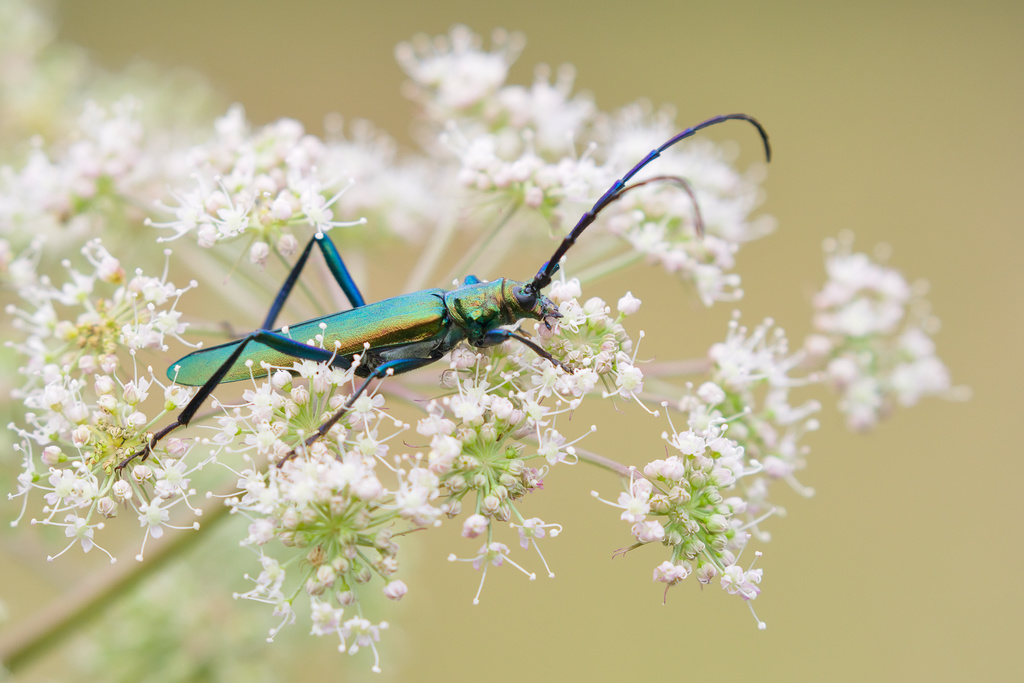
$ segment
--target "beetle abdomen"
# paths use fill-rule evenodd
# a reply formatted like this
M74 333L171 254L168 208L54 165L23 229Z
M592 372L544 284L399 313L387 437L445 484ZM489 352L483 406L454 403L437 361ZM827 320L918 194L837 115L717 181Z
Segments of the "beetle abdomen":
M363 352L367 342L372 349L422 342L442 336L447 328L447 314L443 301L444 289L433 289L400 296L304 322L288 329L288 336L296 341L307 342L323 334L322 347L334 352L336 342L338 357L348 357ZM197 386L205 384L228 358L241 342L237 341L194 351L170 366L167 375L179 384ZM251 341L221 382L230 382L267 376L267 371L261 368L261 363L288 368L296 361L295 355L275 349L262 342ZM253 363L251 371L246 364L250 359Z

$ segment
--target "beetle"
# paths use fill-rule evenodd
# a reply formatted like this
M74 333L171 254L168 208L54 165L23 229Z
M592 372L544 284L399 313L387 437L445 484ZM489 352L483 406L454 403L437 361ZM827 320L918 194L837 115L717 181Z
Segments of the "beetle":
M626 185L637 173L673 145L703 129L730 120L748 121L759 131L768 162L772 156L767 133L758 121L745 113L716 116L679 133L649 153L614 184L586 212L530 281L502 278L487 283L471 275L453 290L429 289L367 304L332 241L323 233L316 234L304 248L274 300L261 327L237 340L192 352L174 363L166 374L178 384L201 387L171 423L151 436L146 445L117 466L118 472L138 456L144 460L161 439L177 428L187 425L218 384L267 376L267 366L280 366L294 359L312 360L349 370L359 357L354 374L365 379L340 408L304 441L307 448L347 413L373 380L406 372L436 362L463 341L480 349L515 339L557 366L570 370L531 340L506 327L528 318L544 322L551 329L550 321L560 317L557 306L540 292L550 284L562 258L602 210L629 191L652 181L676 180L693 199L693 193L686 181L676 177L659 177ZM315 244L320 249L331 273L353 308L285 328L273 329L277 317L300 275ZM322 334L322 346L314 346L298 341L313 338ZM702 230L700 211L696 209L698 235ZM297 455L294 448L277 466Z

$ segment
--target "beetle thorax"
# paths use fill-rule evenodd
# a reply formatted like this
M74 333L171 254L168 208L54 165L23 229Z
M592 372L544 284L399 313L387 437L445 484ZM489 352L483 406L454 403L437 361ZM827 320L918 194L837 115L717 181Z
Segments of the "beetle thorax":
M513 324L525 318L539 320L557 315L557 309L547 297L539 295L525 301L522 294L527 283L505 278L489 282L481 282L463 285L445 294L444 301L452 322L466 331L468 337L472 340L498 327Z

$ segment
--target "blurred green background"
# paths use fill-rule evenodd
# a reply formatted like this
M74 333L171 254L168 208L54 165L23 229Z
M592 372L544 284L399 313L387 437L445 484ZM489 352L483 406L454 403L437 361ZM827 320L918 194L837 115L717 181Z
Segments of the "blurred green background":
M543 495L529 501L534 514L563 523L566 531L545 549L558 578L530 583L512 572L492 572L479 607L471 604L478 573L446 561L448 552L467 552L453 531L416 539L406 577L412 591L387 616L394 625L384 638L385 674L369 674L367 657L338 656L330 639L292 641L273 655L325 680L671 680L1021 680L1024 603L1020 578L1022 450L1001 428L1018 418L1022 344L1024 125L1024 2L533 2L206 2L142 3L125 0L57 3L61 39L84 46L105 67L118 70L137 58L202 72L257 123L295 116L317 133L327 112L370 119L408 145L411 107L399 94L403 75L392 57L395 44L417 33L440 34L461 22L487 37L495 26L523 32L529 42L511 78L529 84L534 63L575 64L578 89L589 90L604 111L644 98L677 106L680 127L719 113L741 111L758 116L770 132L776 155L764 187L779 231L740 252L746 324L771 315L798 341L809 329L809 296L823 279L820 243L843 229L853 229L862 251L884 241L907 277L929 279L933 308L945 324L936 341L956 383L971 385L975 396L967 404L934 400L895 415L868 437L849 434L828 406L802 482L817 489L813 499L784 496L788 516L769 521L761 596L755 606L769 628L761 633L738 599L685 582L661 605L661 586L650 581L654 553L641 551L613 561L610 553L629 540L614 511L592 503L589 489L616 490L611 477L582 467L555 470ZM667 275L639 268L617 279L606 293L610 298L629 288L646 303L637 325L700 350L723 336L730 306L703 311ZM23 560L4 562L3 592L13 625L74 580L65 568L27 569ZM627 428L600 436L600 451L638 465L662 454L657 441L641 453ZM739 141L749 161L758 147L748 130L723 126L714 137ZM53 658L30 671L25 680L62 680L65 665ZM378 273L368 288L371 299L393 295L387 275ZM106 560L94 553L76 564L82 572L105 569ZM271 621L258 605L234 604L251 620Z

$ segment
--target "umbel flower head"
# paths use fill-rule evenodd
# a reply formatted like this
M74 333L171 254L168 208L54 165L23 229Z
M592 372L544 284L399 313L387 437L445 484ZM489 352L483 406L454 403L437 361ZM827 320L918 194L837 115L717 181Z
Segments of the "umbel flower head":
M691 576L752 603L761 591L762 568L754 566L779 479L808 495L796 475L805 468L820 402L802 394L827 380L841 391L840 407L857 429L872 425L893 402L908 405L949 385L922 318L907 314L916 291L895 271L839 249L829 254L829 283L815 301L816 336L794 353L773 320L747 330L734 318L722 343L688 350L695 362L647 361L634 321L642 301L628 291L612 303L586 292L601 278L637 263L657 265L683 279L704 304L741 299L736 253L774 228L771 218L757 215L763 166L737 172L721 148L699 138L666 149L623 188L612 183L681 129L670 112L639 104L603 114L589 96L574 93L574 70L538 68L530 86L507 83L509 67L524 48L520 35L497 32L489 48L464 26L438 39L418 38L396 50L419 123L420 154L398 157L393 140L367 122L330 126L331 136L320 140L291 119L253 127L239 105L182 139L148 123L144 96L107 106L76 101L77 113L0 170L0 277L17 299L7 306L6 349L18 415L11 425L22 467L16 485L24 519L63 530L63 550L106 548L108 529L125 519L141 532L136 560L146 560L148 541L182 529L201 534L205 496L248 521L237 544L254 562L234 596L270 605L269 639L301 618L317 636L333 636L341 652L371 651L378 671L388 625L373 594L397 601L420 584L401 550L404 534L456 523L463 545L449 555L480 574L472 600L480 602L487 573L515 567L530 579L556 573L541 552L547 542L568 537L573 529L535 515L536 497L559 494L545 483L551 469L597 464L622 488L604 498L628 526L630 558L648 552L647 572L667 589ZM305 263L305 244L336 245L342 259L327 262L351 300L362 268L388 268L388 256L374 249L386 236L389 250L429 239L408 278L406 294L425 311L444 290L425 288L476 272L497 279L508 275L503 259L515 252L550 253L585 211L610 191L595 220L554 273L554 262L518 294L551 299L546 319L502 328L480 322L489 299L451 317L432 320L443 336L474 341L447 352L385 305L361 352L341 357L328 339L355 319L332 306L312 312L308 336L282 327L271 340L289 350L272 363L258 353L237 369L239 384L188 388L175 383L174 345L227 341L222 320L202 321L199 298L221 311L301 309L306 277L271 277L277 263ZM588 406L610 399L664 444L633 463L601 450ZM424 368L363 384L377 366L392 359L420 361ZM450 273L441 269L458 236L477 241ZM181 410L198 394L203 410Z

